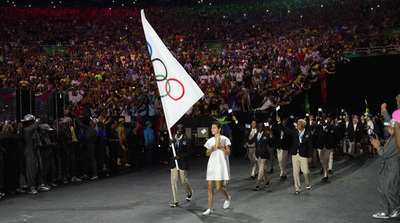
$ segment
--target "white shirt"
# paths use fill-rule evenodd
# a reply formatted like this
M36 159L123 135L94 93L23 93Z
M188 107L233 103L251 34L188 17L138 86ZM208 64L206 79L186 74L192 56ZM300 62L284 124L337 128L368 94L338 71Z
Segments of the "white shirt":
M373 122L372 121L368 121L367 124L370 128L369 128L368 132L369 136L371 134L373 134L374 126Z
M251 130L251 131L249 135L249 139L252 139L257 132L257 130L258 129L254 128L252 129ZM254 148L255 146L255 142L251 144L245 143L247 144L247 148L248 147Z

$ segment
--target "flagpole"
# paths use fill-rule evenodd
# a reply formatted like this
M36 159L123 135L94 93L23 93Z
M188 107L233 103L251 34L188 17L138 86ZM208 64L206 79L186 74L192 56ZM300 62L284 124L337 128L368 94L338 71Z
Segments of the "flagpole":
M176 155L175 146L174 148L174 143L171 143L173 155L175 157ZM171 140L173 139L170 128L168 126L168 130L169 136ZM179 170L178 161L175 159L174 159L176 166L177 170Z

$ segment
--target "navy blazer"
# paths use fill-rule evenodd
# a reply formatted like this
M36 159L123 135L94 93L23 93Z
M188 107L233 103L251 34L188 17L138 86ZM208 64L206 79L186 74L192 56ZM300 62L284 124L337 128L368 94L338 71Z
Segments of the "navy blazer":
M175 146L176 140L175 142L175 138L173 141L175 148L176 156L177 156L180 158L176 161L178 161L179 169L184 170L188 170L189 168L189 163L187 159L191 156L192 151L191 142L190 138L188 138L185 136L183 136L181 140L179 142L179 146ZM171 169L174 169L176 167L175 160L173 157L172 148L170 151L171 158L170 159L169 165Z
M313 152L312 135L310 131L309 130L305 130L301 144L299 141L299 137L298 132L300 132L296 129L291 129L285 128L283 131L291 136L292 140L292 145L289 151L289 154L294 155L296 155L298 150L298 152L301 157L305 157L308 158L313 156Z
M359 141L360 143L363 136L364 126L361 122L358 122L356 127L356 131L354 131L354 124L352 123L348 125L347 134L348 132L348 137L350 141L350 142L354 142L354 141L358 143Z
M260 139L257 139L257 135L259 134L255 134L252 139L248 140L248 143L251 144L255 142L256 147L255 156L258 158L265 159L269 158L268 145L273 139L270 135L263 132Z

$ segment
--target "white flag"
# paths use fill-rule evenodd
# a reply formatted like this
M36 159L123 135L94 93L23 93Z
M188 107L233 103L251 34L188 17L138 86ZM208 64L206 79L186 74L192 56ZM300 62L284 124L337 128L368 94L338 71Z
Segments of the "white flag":
M198 86L188 74L177 60L173 56L146 19L144 14L144 10L141 10L141 17L144 31L150 53L150 55L153 65L159 91L165 115L166 123L170 129L204 94Z

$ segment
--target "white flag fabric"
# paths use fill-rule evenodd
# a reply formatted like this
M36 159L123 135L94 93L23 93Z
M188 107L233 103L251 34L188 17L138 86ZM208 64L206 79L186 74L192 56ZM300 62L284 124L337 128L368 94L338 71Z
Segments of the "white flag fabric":
M167 125L170 129L204 94L182 66L173 56L146 19L144 14L144 10L141 10L141 18L144 31L154 69L155 74L160 95Z

